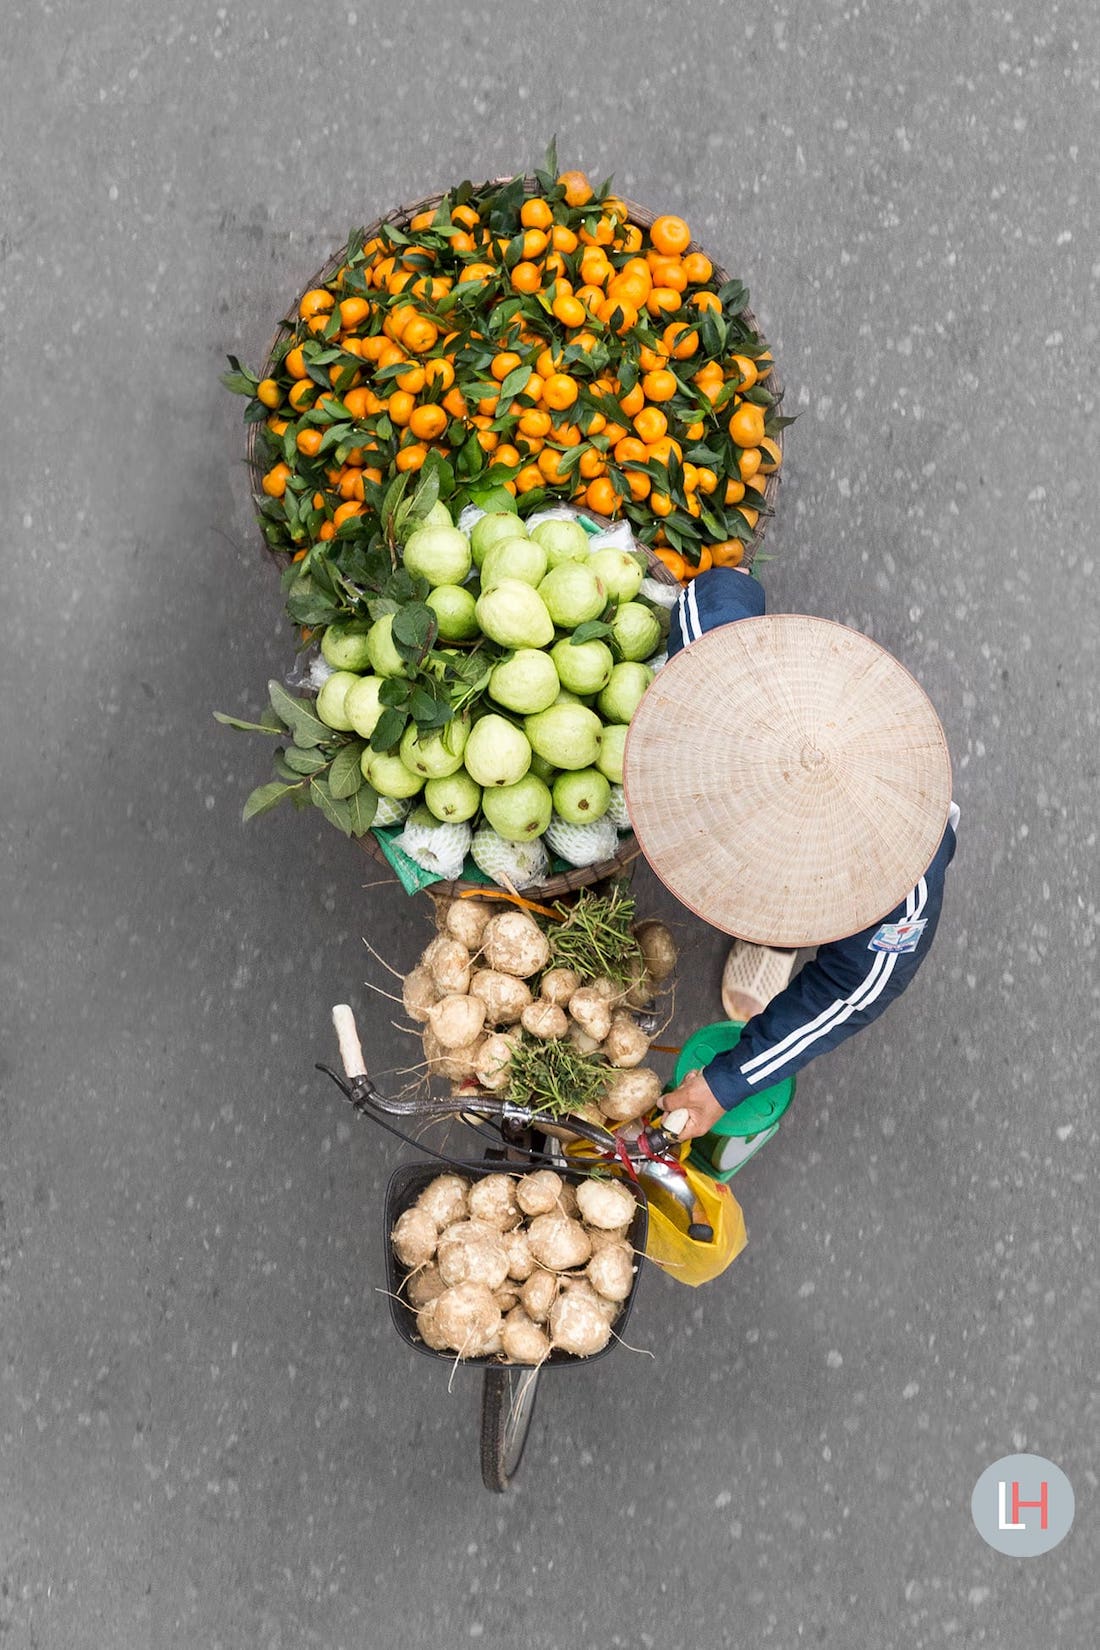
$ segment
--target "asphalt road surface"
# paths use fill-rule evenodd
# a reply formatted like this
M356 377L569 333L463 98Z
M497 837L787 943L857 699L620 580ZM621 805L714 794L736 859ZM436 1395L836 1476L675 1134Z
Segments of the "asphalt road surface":
M1081 1650L1097 1641L1097 939L1098 13L1087 0L1004 6L863 0L626 6L170 4L8 0L0 20L0 375L3 385L3 1092L0 1139L0 1642L14 1650L360 1650L820 1644L852 1650ZM451 182L523 169L556 133L561 157L657 209L680 211L719 261L746 281L798 415L763 574L773 610L814 612L866 630L924 683L948 728L963 823L936 950L911 991L872 1030L807 1070L781 1134L737 1180L751 1242L727 1276L697 1293L646 1270L626 1352L546 1380L521 1481L506 1499L479 1486L475 1379L412 1354L393 1333L383 1295L381 1191L401 1148L353 1119L312 1065L333 1052L328 1005L352 1000L380 1070L409 1059L363 939L406 968L427 936L424 913L314 813L239 823L268 751L212 721L214 709L256 714L292 643L249 510L240 403L218 385L227 352L260 366L277 317L354 223ZM1018 1450L1058 1461L1077 1491L1076 1527L1048 1556L1014 1561L984 1545L970 1519L970 1491L987 1465ZM723 938L675 908L643 865L635 886L644 909L676 917L689 959L674 1040L717 1015Z

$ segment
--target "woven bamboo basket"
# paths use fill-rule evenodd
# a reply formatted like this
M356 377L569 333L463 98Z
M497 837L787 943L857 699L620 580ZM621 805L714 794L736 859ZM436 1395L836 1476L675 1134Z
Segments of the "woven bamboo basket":
M624 872L641 853L636 838L630 834L623 836L616 856L595 865L571 869L522 890L522 897L539 903L561 898ZM437 207L445 192L441 191L398 207L373 221L362 230L364 242L374 237L385 222L404 228L415 215ZM762 511L751 541L746 545L742 566L749 571L761 546L768 518L775 509L781 472L779 468L767 476L764 494L766 510ZM259 512L265 499L260 484L264 470L258 457L259 425L251 424L247 428L246 451L253 502ZM262 376L268 376L282 343L296 330L300 294L279 322L269 344ZM302 292L323 286L343 264L347 250L346 242L306 282ZM452 896L485 891L485 885L462 880L433 883L427 891L434 896ZM631 221L644 228L650 228L659 214L623 196ZM395 875L372 831L357 840L363 849ZM647 551L650 577L672 586L678 582L651 551ZM776 365L767 385L779 404L783 393ZM280 567L289 564L289 556L271 549L264 540L264 549ZM714 278L720 286L731 277L712 259ZM609 527L613 523L586 509L587 517ZM536 193L539 187L534 177L525 179L528 193ZM758 330L752 310L743 311L752 330ZM703 245L692 239L688 250L707 253ZM774 439L782 451L783 430ZM508 183L509 177L490 180L493 184Z

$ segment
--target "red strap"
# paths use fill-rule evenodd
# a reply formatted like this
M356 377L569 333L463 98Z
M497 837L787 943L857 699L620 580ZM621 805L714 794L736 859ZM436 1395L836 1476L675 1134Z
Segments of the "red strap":
M638 1177L627 1151L625 1143L621 1137L616 1134L615 1139L615 1155L622 1164L628 1178L637 1183Z

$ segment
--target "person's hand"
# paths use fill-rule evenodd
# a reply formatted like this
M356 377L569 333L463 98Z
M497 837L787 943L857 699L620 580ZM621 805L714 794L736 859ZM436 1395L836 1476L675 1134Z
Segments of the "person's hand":
M661 1105L666 1115L685 1108L689 1114L688 1122L680 1132L678 1138L686 1140L708 1133L724 1114L724 1109L715 1097L701 1071L696 1070L689 1073L678 1087L661 1098Z

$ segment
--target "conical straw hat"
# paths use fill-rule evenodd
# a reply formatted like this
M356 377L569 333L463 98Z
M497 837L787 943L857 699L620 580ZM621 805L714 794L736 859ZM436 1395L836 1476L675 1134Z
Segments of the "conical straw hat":
M650 685L630 725L623 762L626 805L640 848L656 874L683 904L712 925L751 942L788 947L820 944L856 933L893 909L926 871L945 830L951 794L950 761L942 726L925 692L902 665L863 634L818 617L773 614L716 627L669 660Z

